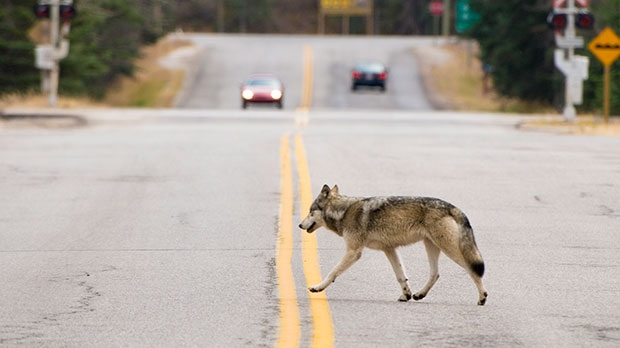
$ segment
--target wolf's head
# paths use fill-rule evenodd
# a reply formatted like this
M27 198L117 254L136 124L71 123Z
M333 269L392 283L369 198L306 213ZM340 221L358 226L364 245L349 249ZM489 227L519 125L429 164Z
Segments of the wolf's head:
M309 213L305 219L300 223L299 228L305 230L309 233L313 232L319 228L325 226L325 208L330 199L331 198L338 195L338 187L336 184L331 190L328 185L324 185L321 191L314 201L310 207Z

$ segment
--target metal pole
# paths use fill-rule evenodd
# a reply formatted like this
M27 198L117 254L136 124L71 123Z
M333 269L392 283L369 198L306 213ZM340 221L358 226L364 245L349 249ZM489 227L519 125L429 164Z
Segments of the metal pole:
M50 5L50 14L51 20L50 37L52 48L54 52L58 50L59 36L59 0L51 0ZM59 61L55 56L53 59L53 64L52 68L50 72L50 77L49 96L48 103L50 107L56 107L57 103L58 90L59 76Z
M223 2L223 0L218 0L216 5L217 17L217 32L222 34L225 30L225 23L224 25L225 17L225 10Z
M373 35L374 33L374 7L373 0L369 0L369 13L367 14L366 21L366 34L369 35Z
M442 24L443 36L449 36L450 34L451 12L451 1L449 0L445 0L443 1L444 5Z
M608 124L609 120L610 108L610 99L609 101L610 95L610 65L605 64L604 67L604 118L605 124Z
M573 103L573 98L570 87L571 78L566 74L565 85L565 107L563 111L564 116L566 121L570 122L574 122L576 114L576 110ZM565 36L570 39L574 39L576 31L575 28L575 0L568 0L567 4L569 13L567 17L567 22L568 20ZM573 64L574 60L574 47L570 46L567 50L567 59L569 64Z

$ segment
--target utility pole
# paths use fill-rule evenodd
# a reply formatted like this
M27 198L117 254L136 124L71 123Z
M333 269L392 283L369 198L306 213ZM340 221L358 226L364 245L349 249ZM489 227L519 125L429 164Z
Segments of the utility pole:
M217 0L216 6L217 18L217 32L222 34L225 30L225 9L224 5L223 0Z
M69 51L69 42L67 36L70 30L70 22L77 12L73 6L73 0L40 0L34 8L35 15L41 19L50 19L50 43L47 45L37 45L35 52L35 66L42 70L42 88L43 92L48 92L48 105L54 108L57 104L59 77L59 61L67 56ZM62 27L60 22L62 18Z
M449 0L444 0L443 3L443 8L442 29L442 35L446 37L450 35L451 12L451 1Z

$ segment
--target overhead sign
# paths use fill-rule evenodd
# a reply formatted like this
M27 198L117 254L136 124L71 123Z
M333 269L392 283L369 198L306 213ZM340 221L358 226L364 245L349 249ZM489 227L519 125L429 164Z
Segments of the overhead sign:
M321 10L325 13L351 15L372 13L372 0L320 0Z
M588 44L588 49L601 61L604 66L610 66L620 55L620 39L610 27L607 27Z

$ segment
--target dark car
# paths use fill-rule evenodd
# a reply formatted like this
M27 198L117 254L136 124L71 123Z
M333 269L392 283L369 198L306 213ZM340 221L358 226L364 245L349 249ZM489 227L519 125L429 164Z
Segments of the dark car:
M383 91L385 91L387 82L388 72L387 68L382 63L360 63L355 66L351 72L352 82L352 90L357 90L359 86L374 86L378 87Z
M282 82L275 76L268 74L255 74L249 76L241 86L242 107L245 109L251 103L270 103L275 104L280 110L283 106L284 88Z

